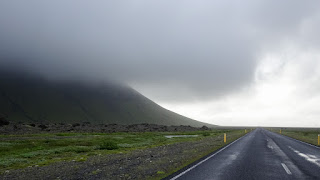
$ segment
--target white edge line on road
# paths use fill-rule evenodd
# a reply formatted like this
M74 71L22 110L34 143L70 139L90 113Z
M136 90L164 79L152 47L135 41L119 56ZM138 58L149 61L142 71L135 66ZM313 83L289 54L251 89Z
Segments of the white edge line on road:
M282 167L283 167L287 174L291 175L292 174L290 170L288 168L284 163L281 163Z
M298 142L301 142L302 143L310 146L313 147L320 149L320 147L319 147L315 145L304 142L290 137L288 137Z
M320 149L320 147L315 145L304 142L294 138L280 134L270 131L268 131L282 136L283 136L291 139L296 141L310 146L313 147Z
M174 177L169 180L175 180L185 174L201 164L209 159L213 157L228 147L239 140L246 136L247 134L243 136L229 144L221 149L215 153L206 158L195 165L182 172Z

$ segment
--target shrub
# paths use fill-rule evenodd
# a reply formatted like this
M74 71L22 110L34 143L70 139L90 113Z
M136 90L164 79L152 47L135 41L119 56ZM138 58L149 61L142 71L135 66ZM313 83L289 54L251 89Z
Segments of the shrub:
M77 146L73 148L72 147L72 151L78 153L88 152L92 150L91 149L90 147L82 146Z
M100 144L99 149L103 149L110 150L118 149L120 147L113 141L109 140L105 140Z
M48 150L47 149L48 154L60 154L66 152L73 152L77 153L90 152L92 149L90 147L82 146L67 146L65 147L61 147Z
M202 135L205 136L210 136L210 133L208 132L203 132Z

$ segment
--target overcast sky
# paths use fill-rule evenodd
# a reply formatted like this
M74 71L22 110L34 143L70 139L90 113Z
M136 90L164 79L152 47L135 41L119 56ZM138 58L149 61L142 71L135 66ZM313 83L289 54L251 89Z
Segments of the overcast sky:
M37 0L19 1L12 0L8 1L0 1L0 67L18 70L28 70L54 79L71 79L100 80L109 79L126 83L157 103L180 114L205 122L221 125L297 126L320 127L320 1L316 0L219 0L105 0L101 1L65 0L57 0L53 1Z

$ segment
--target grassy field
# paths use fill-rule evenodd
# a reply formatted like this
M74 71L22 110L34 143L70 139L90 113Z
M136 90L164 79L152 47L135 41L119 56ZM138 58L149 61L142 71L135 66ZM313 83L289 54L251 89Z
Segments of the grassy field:
M281 134L286 136L290 137L318 146L318 134L320 134L320 129L310 128L282 128L281 130ZM280 133L280 128L272 128L271 130L274 132L279 133Z
M243 135L243 130L213 130L211 131L183 132L156 132L134 133L113 133L109 134L99 133L69 133L47 134L19 135L0 135L0 173L12 169L24 168L30 166L41 166L60 161L85 161L90 156L94 155L118 153L126 153L136 149L140 149L153 147L185 141L197 141L209 137L221 137L226 131L229 137L228 141L233 140ZM178 135L199 135L196 137L170 138L164 137L167 135Z

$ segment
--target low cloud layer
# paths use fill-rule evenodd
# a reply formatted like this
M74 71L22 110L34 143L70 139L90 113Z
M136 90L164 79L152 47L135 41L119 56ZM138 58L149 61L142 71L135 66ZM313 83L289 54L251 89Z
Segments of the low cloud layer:
M176 111L184 104L200 102L204 103L219 102L224 99L233 97L240 92L257 88L257 84L268 82L269 76L281 77L283 69L290 64L305 65L306 78L318 77L317 71L312 64L318 62L317 58L310 60L300 57L306 54L313 57L317 57L320 43L320 10L320 1L314 0L307 1L293 0L278 1L274 0L216 1L167 0L157 1L142 0L132 1L100 1L68 0L48 1L33 0L24 2L10 1L0 1L0 67L16 71L23 70L31 71L48 77L57 79L114 80L129 84L152 99ZM267 64L275 64L277 71L263 72L263 67L272 66ZM317 94L316 85L304 90ZM293 83L305 83L298 75ZM215 123L208 114L204 119ZM271 63L265 63L268 58L273 59ZM203 116L192 116L201 120ZM217 110L222 108L214 106Z
M319 121L320 115L319 107L320 97L320 60L320 52L307 52L296 55L295 52L288 52L289 56L284 57L280 54L270 54L267 58L263 59L256 69L254 81L251 86L235 93L224 96L224 97L214 101L186 103L180 103L176 104L163 102L164 106L170 109L174 109L178 112L194 118L198 118L208 122L224 125L234 126L235 125L268 126L320 127ZM293 48L287 51L295 51Z

